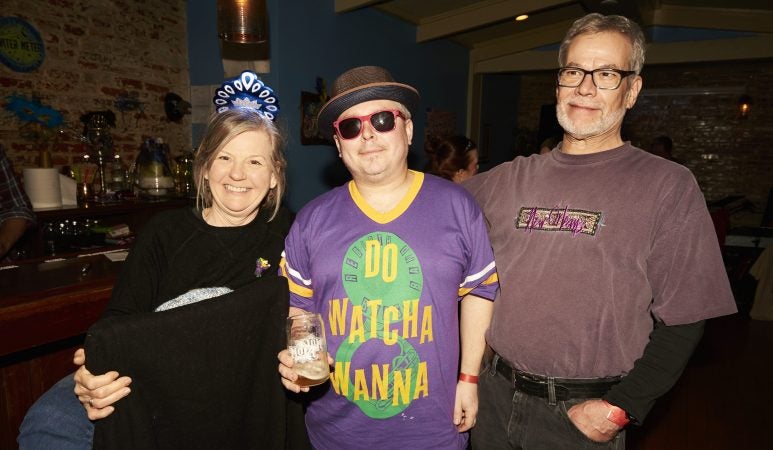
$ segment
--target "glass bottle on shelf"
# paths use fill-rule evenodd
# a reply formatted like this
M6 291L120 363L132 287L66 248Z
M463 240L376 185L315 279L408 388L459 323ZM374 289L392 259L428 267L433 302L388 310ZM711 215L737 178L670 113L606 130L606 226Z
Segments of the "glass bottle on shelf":
M114 192L118 192L125 189L126 177L126 171L122 163L120 155L116 153L110 165L110 190Z
M109 130L111 124L106 114L100 112L91 115L84 127L83 139L87 143L88 151L94 157L97 167L93 188L97 193L97 197L103 197L107 194L109 181L106 177L106 170L109 163L109 158L114 153L112 137Z
M141 194L153 197L158 197L167 195L169 189L174 189L174 181L167 159L168 148L161 139L156 140L150 139L146 139L142 145L136 163L136 184Z
M44 227L43 232L44 253L47 255L56 255L57 251L57 240L58 230L53 222L47 222Z
M179 195L187 197L195 197L195 189L193 177L193 152L187 152L175 158L175 183L176 191Z

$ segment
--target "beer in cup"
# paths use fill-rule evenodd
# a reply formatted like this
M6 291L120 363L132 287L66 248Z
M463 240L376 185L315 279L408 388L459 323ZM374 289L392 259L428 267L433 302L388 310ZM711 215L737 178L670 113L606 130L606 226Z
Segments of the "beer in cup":
M314 386L324 383L329 377L329 367L328 363L324 324L320 315L316 313L306 313L287 317L287 329L288 349L294 360L293 370L299 375L295 383L301 386Z

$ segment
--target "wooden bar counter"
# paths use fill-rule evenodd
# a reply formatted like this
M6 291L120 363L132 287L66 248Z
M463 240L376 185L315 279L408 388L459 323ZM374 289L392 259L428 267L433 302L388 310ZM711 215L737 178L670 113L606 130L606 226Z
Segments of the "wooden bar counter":
M17 448L16 440L19 426L29 406L44 392L60 379L73 371L72 354L82 344L86 331L101 315L110 297L113 285L122 266L122 262L113 262L104 255L91 255L47 262L31 262L8 268L0 268L0 390L0 448Z

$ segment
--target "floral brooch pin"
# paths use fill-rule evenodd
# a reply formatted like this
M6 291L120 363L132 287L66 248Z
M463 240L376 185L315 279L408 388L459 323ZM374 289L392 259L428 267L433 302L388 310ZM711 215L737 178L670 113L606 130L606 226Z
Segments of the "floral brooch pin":
M270 263L266 259L262 258L258 258L256 261L255 276L257 277L261 277L264 272L271 267Z

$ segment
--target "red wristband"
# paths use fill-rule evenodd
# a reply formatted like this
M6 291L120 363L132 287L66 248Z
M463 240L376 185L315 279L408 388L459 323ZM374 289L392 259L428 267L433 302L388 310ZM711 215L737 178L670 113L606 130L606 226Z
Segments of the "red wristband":
M604 400L602 400L607 407L611 408L607 414L606 419L622 428L624 428L630 421L628 418L627 414L623 409L609 403Z
M466 374L464 373L460 373L458 379L460 381L462 381L473 384L477 384L478 382L478 376Z

